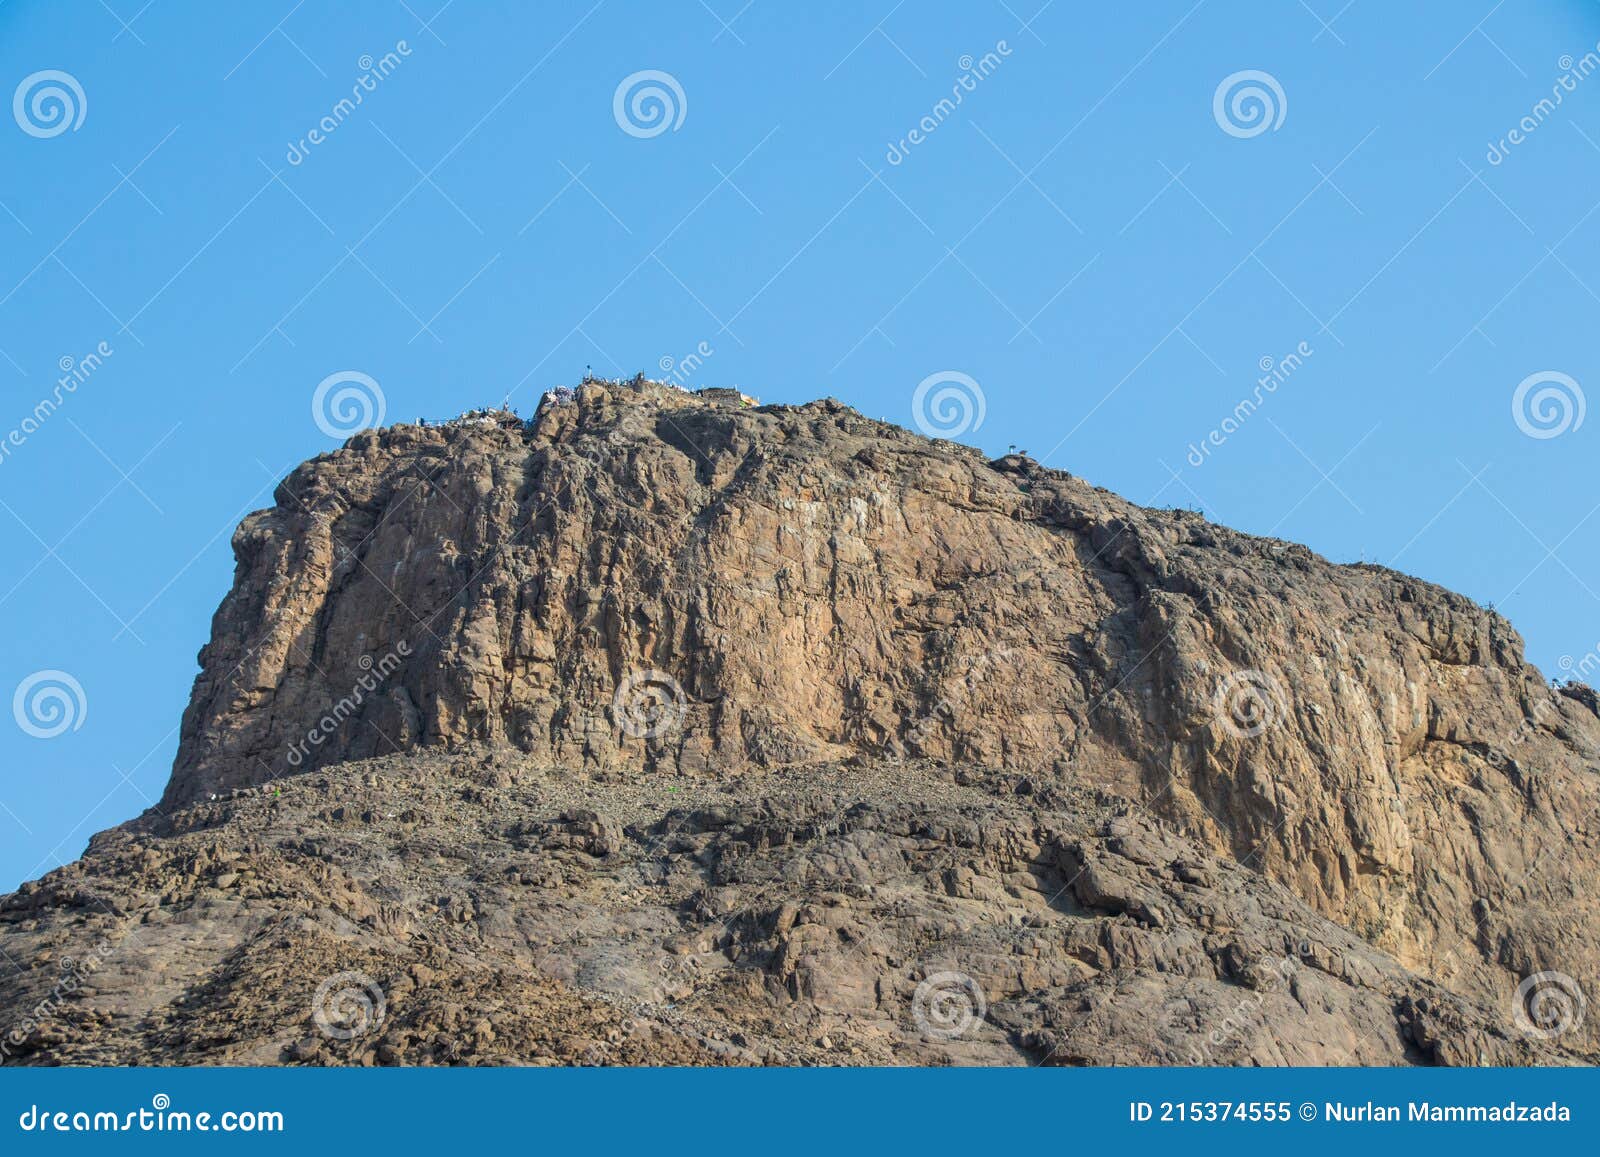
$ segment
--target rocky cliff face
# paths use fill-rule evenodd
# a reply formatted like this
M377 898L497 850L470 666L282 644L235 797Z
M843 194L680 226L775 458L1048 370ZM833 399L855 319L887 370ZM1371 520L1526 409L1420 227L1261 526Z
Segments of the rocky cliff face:
M679 998L723 1029L647 1020L697 1058L807 1060L789 1017L867 1060L928 1059L928 1035L878 1038L860 1027L902 1022L923 960L959 956L991 1007L969 1059L1185 1061L1245 989L1269 1031L1196 1053L1209 1061L1480 1061L1595 1055L1594 1027L1568 1017L1558 1041L1518 1031L1508 1010L1526 976L1557 970L1596 991L1600 722L1592 692L1548 686L1506 621L1454 594L1380 567L1333 566L1299 546L1240 535L1185 512L1144 510L1061 472L915 436L832 403L760 408L654 385L593 383L524 424L503 419L369 432L297 469L235 535L238 572L204 649L172 779L158 813L100 840L72 879L125 913L139 910L123 864L201 854L157 907L200 905L215 856L249 838L257 886L220 938L233 952L281 918L296 856L329 868L331 845L353 839L348 920L397 968L428 945L456 984L450 952L470 921L483 949L556 977L562 1000ZM469 862L411 871L418 841L449 829L474 850ZM372 792L373 770L386 768L394 803L370 802L358 841L330 798ZM48 934L37 910L48 880L0 909L0 934ZM644 981L651 952L693 957L711 983ZM562 945L556 927L577 908L595 914L605 951ZM426 889L447 888L470 920L439 914ZM593 881L597 863L637 874L631 886ZM420 1028L385 1055L418 1060ZM452 776L469 781L454 805L437 794ZM124 1025L117 1056L150 1046ZM384 928L385 904L404 914L405 931ZM627 798L628 823L599 805Z

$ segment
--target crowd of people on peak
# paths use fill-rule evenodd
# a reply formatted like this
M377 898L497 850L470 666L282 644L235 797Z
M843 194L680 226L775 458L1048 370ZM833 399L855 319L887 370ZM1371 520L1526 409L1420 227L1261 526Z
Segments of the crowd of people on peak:
M523 423L515 407L510 405L509 395L498 407L485 406L465 411L451 419L430 421L427 417L418 417L417 424L424 427L449 428L477 425L504 425L512 422ZM598 384L639 388L648 385L660 386L683 393L736 396L741 405L748 408L758 406L759 400L736 389L722 390L711 388L694 392L675 382L648 379L641 371L630 379L607 379L586 368L579 385ZM559 385L546 390L542 397L542 403L561 406L573 403L577 396L577 388Z

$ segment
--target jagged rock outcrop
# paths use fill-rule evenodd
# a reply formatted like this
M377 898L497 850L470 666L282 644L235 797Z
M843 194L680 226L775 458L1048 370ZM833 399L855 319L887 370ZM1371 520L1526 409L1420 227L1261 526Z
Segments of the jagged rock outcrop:
M540 1000L598 1041L623 1017L673 1059L1202 1063L1499 1063L1595 1058L1592 1021L1548 1041L1516 1030L1508 1008L1525 976L1558 970L1597 992L1600 727L1592 692L1548 686L1503 618L1449 592L1378 566L1334 566L1299 546L1237 534L1184 511L1146 510L1018 455L998 460L869 420L837 403L751 408L729 392L696 396L652 383L589 383L524 424L509 417L366 432L296 470L234 536L238 573L204 650L171 782L159 810L97 840L85 860L0 905L0 939L14 955L85 937L68 914L101 903L123 934L174 908L215 923L214 950L167 960L168 988L146 985L127 957L103 1027L36 1046L42 1056L238 1059L583 1059L584 1049L489 1021L492 1039L470 1054L437 1051L454 985L499 1008ZM262 939L329 962L341 940L373 971L440 975L439 991L404 981L413 1019L342 1054L262 1028L230 1036L228 1008L273 969ZM988 1002L974 1035L907 1030L905 1011L922 981L959 972ZM170 867L197 848L200 831L219 849L261 858L223 888ZM630 1030L601 1059L640 1059ZM592 917L583 949L560 934ZM719 801L687 810L667 789ZM283 1004L304 1021L304 992Z
M33 963L7 998L7 1011L46 1009L0 1051L21 1063L163 1063L1230 1064L1579 1063L1573 1036L1528 1040L1501 1007L1486 1008L1415 974L1267 880L1102 792L1038 788L1016 774L919 762L870 766L806 765L729 777L602 779L532 768L512 754L421 754L349 763L179 808L154 829L136 824L99 835L85 858L0 903L5 951Z

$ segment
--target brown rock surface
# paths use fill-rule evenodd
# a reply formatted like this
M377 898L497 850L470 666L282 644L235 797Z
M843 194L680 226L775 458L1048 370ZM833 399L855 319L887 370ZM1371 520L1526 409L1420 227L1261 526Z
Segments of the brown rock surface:
M162 807L95 840L85 858L0 902L0 947L31 970L0 1002L0 1025L30 1023L6 1054L41 1061L729 1063L1562 1063L1600 1055L1592 1018L1549 1040L1518 1030L1510 1012L1519 981L1552 970L1600 992L1596 825L1600 722L1588 689L1550 688L1505 620L1452 593L1377 566L1334 566L1300 546L1238 534L1181 511L1144 510L1061 472L911 435L830 402L762 409L649 384L591 383L526 426L509 419L369 432L299 468L236 533L237 581L215 617ZM380 1022L347 1041L312 1024L317 985L352 970L386 994ZM62 954L83 982L56 1000Z

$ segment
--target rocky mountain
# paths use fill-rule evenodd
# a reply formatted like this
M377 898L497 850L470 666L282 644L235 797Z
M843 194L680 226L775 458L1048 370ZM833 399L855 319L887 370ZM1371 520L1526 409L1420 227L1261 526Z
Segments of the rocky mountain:
M0 901L0 948L25 968L0 998L0 1054L25 1063L824 1063L1203 1064L1594 1063L1600 1040L1583 998L1600 983L1600 704L1586 686L1551 687L1504 619L1464 598L1380 566L1335 566L1300 546L1238 534L1186 511L1142 509L1065 473L904 432L829 400L792 408L640 381L591 383L546 401L528 424L505 413L367 432L298 468L235 534L236 576L204 649L170 784L158 808L93 840L85 857Z

